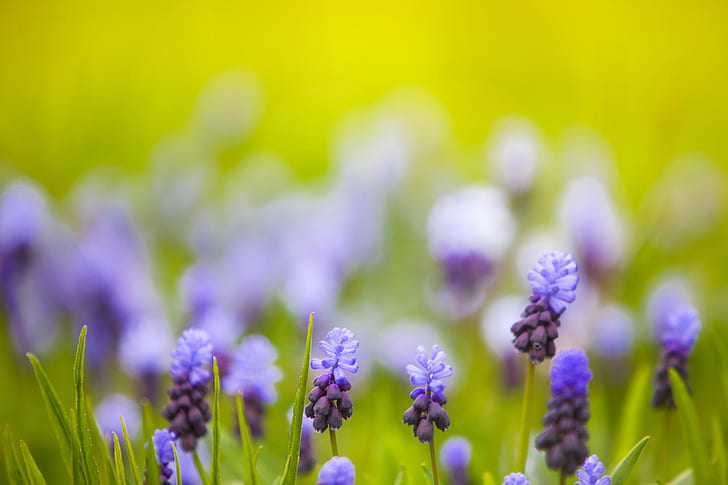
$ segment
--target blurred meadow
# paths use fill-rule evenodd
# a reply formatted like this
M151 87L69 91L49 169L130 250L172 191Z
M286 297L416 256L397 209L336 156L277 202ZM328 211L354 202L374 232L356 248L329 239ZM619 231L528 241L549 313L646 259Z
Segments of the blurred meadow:
M315 344L334 326L350 328L360 341L359 372L351 377L355 413L337 433L342 454L353 460L359 484L394 483L403 465L412 484L424 483L420 463L429 462L428 450L401 421L411 403L405 364L415 362L417 345L441 345L455 371L447 386L450 430L435 433L438 448L449 436L463 436L471 442L470 483L482 483L485 471L498 483L514 469L523 397L521 390L527 359L513 349L510 329L529 300L528 272L545 250L574 253L581 279L573 305L565 312L556 349L579 347L587 353L594 376L590 384L589 447L611 470L642 436L652 437L627 484L667 484L693 464L678 418L650 405L653 377L660 360L660 312L678 303L696 307L703 326L687 366L702 436L722 485L728 473L719 452L728 432L728 283L726 188L728 164L728 2L526 2L519 4L412 2L137 2L133 3L0 1L0 266L2 281L0 380L7 396L0 400L0 423L26 442L48 483L67 483L67 475L25 352L38 354L66 407L73 403L72 357L80 327L87 324L87 389L101 429L106 429L97 406L112 394L125 394L140 410L142 397L152 398L156 427L162 428L171 351L184 328L201 327L210 334L218 361L230 360L242 338L261 333L275 346L282 377L264 414L259 467L262 483L273 483L283 468L309 313L315 312L313 357L323 357ZM242 483L233 399L224 393L221 405L223 482ZM539 433L549 391L548 361L537 367L530 435ZM526 471L533 485L558 483L558 474L546 468L542 452L530 449ZM448 256L459 244L482 257L485 266L453 275ZM331 456L326 436L313 435L314 455L320 465ZM141 457L143 438L138 415L126 417ZM316 483L316 469L298 477L301 484ZM193 467L184 483L200 483Z

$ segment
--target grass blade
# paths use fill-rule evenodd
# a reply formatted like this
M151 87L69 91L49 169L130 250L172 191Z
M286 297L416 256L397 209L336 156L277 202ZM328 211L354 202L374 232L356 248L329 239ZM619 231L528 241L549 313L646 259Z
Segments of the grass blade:
M713 449L712 460L716 468L716 477L718 485L728 485L728 460L726 454L725 444L723 440L723 435L719 419L715 417L712 422L712 433Z
M179 457L178 452L176 446L173 441L171 444L174 456L175 466L175 471L176 485L182 485L182 480L180 468Z
M83 326L79 336L73 370L74 376L76 425L81 451L80 460L85 480L91 485L100 485L100 480L98 466L94 457L90 427L89 416L85 391L84 362L85 358L85 347L87 331L87 327Z
M155 427L154 426L153 413L151 405L147 400L143 404L143 431L145 439L145 483L150 484L155 483L158 479L159 471L159 467L157 463L153 440L152 439Z
M212 424L212 437L211 472L211 485L221 485L220 457L220 385L218 364L217 359L213 356L213 401Z
M130 466L132 470L133 481L134 485L144 485L137 464L135 454L128 432L126 424L124 420L123 416L119 416L122 427L126 451Z
M4 455L9 485L21 485L27 483L27 480L25 468L20 461L20 457L9 424L5 426L4 439Z
M423 472L423 474L425 481L428 485L433 485L434 481L432 470L429 468L427 464L423 463L421 463L421 467Z
M112 432L113 451L114 463L114 476L115 480L118 485L126 485L125 474L122 451L118 436L115 432Z
M300 448L300 444L302 429L303 409L305 404L306 392L308 383L309 367L313 326L313 313L310 313L303 362L294 404L293 415L289 439L288 453L283 472L280 481L280 485L294 485L296 482Z
M73 477L74 450L79 449L69 417L60 401L58 396L47 375L39 361L34 354L28 353L26 355L31 364L34 373L41 392L42 398L51 423L51 426L58 441L60 449L60 453L69 475L69 477Z
M612 485L622 485L627 479L631 471L640 457L650 437L646 436L635 445L632 449L615 468L613 472L609 475L612 479Z
M21 440L20 443L20 449L25 465L26 472L28 479L28 483L32 485L46 485L46 482L35 461L26 443Z
M645 412L648 406L649 401L651 370L650 366L642 366L634 375L630 382L622 410L620 423L617 429L619 430L613 451L611 462L613 463L625 456L631 449L633 445L644 433L640 433L640 428L644 422Z
M110 483L114 478L114 459L112 455L112 448L109 443L102 435L100 431L94 415L93 407L90 400L87 395L86 401L87 419L89 428L91 432L92 446L96 451L95 458L101 460L102 469L102 473L105 483Z
M692 470L688 469L681 473L672 480L666 485L694 485Z
M691 459L693 474L696 483L703 484L715 483L712 476L708 455L701 435L697 413L693 403L684 384L682 379L675 369L670 368L669 373L673 396L677 407L677 412L683 433L684 441L686 442Z
M242 394L236 395L236 409L240 432L241 442L243 454L243 480L246 485L258 485L259 482L256 467L256 455L253 450L253 444L248 425L244 413L244 402Z

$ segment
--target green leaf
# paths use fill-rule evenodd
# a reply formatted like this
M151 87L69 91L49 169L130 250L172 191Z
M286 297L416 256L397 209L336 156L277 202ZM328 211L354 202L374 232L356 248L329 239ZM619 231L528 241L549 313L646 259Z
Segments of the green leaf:
M113 449L114 465L114 474L115 482L119 485L126 485L123 459L122 450L120 444L119 439L116 433L112 432Z
M697 412L684 384L682 379L675 369L670 368L669 375L673 395L677 409L677 412L683 433L684 438L689 450L695 482L701 484L714 484L707 452L701 434Z
M213 356L213 391L212 434L212 439L213 443L212 447L211 466L211 485L221 485L220 456L220 389L219 372L217 359Z
M687 469L682 472L666 485L694 485L693 475L691 469Z
M20 443L20 448L25 464L26 472L28 479L28 483L32 485L46 485L46 482L35 461L26 443L21 440Z
M405 481L406 473L406 469L404 465L400 465L400 469L395 478L393 485L404 485Z
M145 483L151 484L158 480L159 468L157 463L153 440L154 428L153 410L148 400L143 403L143 431L146 443L145 452Z
M283 472L280 481L280 485L294 485L296 482L299 457L302 428L303 410L305 402L308 381L313 325L313 313L310 313L303 362L294 404L293 415L289 439L288 453Z
M434 481L433 476L433 474L430 468L425 463L421 463L421 466L425 480L425 482L429 485L433 485Z
M242 394L236 395L236 409L240 432L241 442L243 454L243 483L246 485L258 485L259 481L256 468L257 454L253 449L253 444L248 425L244 413L244 402Z
M728 461L726 455L725 443L724 443L722 431L719 419L716 416L712 421L712 433L713 449L712 460L716 468L717 485L728 485L728 479L727 475L728 471Z
M644 423L645 412L649 404L651 368L648 366L642 366L634 375L629 385L621 414L621 419L620 423L617 427L618 431L612 456L611 462L615 462L629 452L633 445L643 433L640 435L640 429Z
M130 466L132 470L132 474L135 485L143 485L143 483L136 460L134 449L131 442L125 422L123 416L119 416L122 427L126 451Z
M176 446L173 441L171 444L174 456L175 465L175 469L176 485L182 485L182 481L178 452Z
M112 455L112 449L109 445L106 439L102 436L95 418L90 400L87 395L86 404L88 425L91 431L92 445L96 451L95 455L96 459L101 459L104 482L109 484L114 478L114 459Z
M27 483L26 470L21 461L17 447L9 424L6 424L4 435L4 455L9 484L14 485L22 485Z
M60 449L60 453L69 475L69 478L73 476L74 451L79 449L75 436L71 422L60 401L56 392L38 359L33 354L29 353L26 355L31 364L34 373L40 389L42 398L51 423L51 427L58 441Z
M612 479L612 485L621 485L625 482L634 466L641 455L650 438L649 436L646 436L635 445L632 449L615 468L613 472L609 475Z
M85 325L80 332L73 369L74 375L75 401L75 409L77 434L81 447L80 459L84 480L91 485L100 485L100 480L98 466L94 457L89 419L85 389L84 365L87 328Z

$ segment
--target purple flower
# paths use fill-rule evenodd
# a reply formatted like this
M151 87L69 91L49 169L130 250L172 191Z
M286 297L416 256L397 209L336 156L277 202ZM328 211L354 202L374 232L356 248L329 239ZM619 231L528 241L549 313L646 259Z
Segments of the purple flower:
M334 456L322 466L318 476L318 481L317 485L353 485L355 480L355 468L351 461L345 457Z
M345 370L352 373L358 372L359 366L354 355L359 346L359 342L355 339L354 335L349 329L336 327L327 333L326 339L319 342L318 347L328 357L324 359L311 359L311 369L331 369L335 379L338 383L346 378L342 371Z
M141 421L137 403L130 398L122 394L113 394L106 397L97 407L94 414L100 430L105 437L110 437L114 433L121 438L123 437L123 431L121 425L120 417L124 418L130 438L134 439L139 430Z
M265 405L274 402L277 397L275 385L282 377L280 369L274 365L278 352L266 337L259 335L251 335L243 341L233 355L231 364L228 370L228 374L223 380L222 384L224 391L230 394L236 394L242 391L245 404L245 416L253 438L263 435L262 420L265 410Z
M162 411L162 415L170 422L169 429L179 438L182 449L186 451L193 451L197 444L197 440L206 434L207 429L205 423L212 419L208 404L204 399L208 391L207 384L211 373L203 367L212 363L212 346L206 333L198 329L189 329L184 331L182 335L178 340L178 347L172 352L173 361L170 367L170 373L173 377L173 386L168 391L170 401Z
M685 306L676 309L666 316L666 320L660 331L660 338L662 345L662 357L655 379L655 390L652 401L655 407L666 405L671 408L675 407L669 376L669 369L673 368L679 373L690 390L687 380L688 375L687 360L696 342L701 326L697 310L689 306Z
M521 473L511 473L505 477L502 485L532 485L527 480L525 475Z
M342 426L343 420L351 418L353 411L353 403L348 393L352 386L342 371L355 373L359 370L359 366L354 355L360 345L352 332L345 328L336 327L327 333L325 340L319 342L319 348L327 357L323 359L312 359L310 364L312 369L329 369L328 373L318 376L314 381L315 386L308 396L310 402L305 409L306 416L314 420L313 426L316 431L323 433L328 427L335 431Z
M576 472L576 475L579 480L574 485L610 485L612 480L607 476L602 476L605 472L605 467L599 460L597 455L592 455L583 463L581 469Z
M446 440L441 447L440 452L440 457L450 476L450 480L453 485L469 485L468 473L467 469L470 462L472 451L472 447L469 441L463 437L455 436Z
M434 425L444 432L450 425L450 419L447 413L443 408L447 401L443 392L446 386L441 380L453 374L453 368L445 363L446 354L440 350L439 346L433 344L431 356L427 354L422 346L417 347L417 360L419 367L411 364L406 367L412 385L425 387L417 387L410 394L410 398L414 401L412 406L403 414L403 423L413 427L414 436L421 442L430 442L434 437Z
M593 374L588 366L589 362L584 352L578 349L570 349L560 352L553 360L550 373L552 398L548 400L548 410L543 419L544 429L537 437L535 443L537 449L546 451L546 462L549 467L571 475L584 461L588 455L588 449L586 443L588 436L585 425L590 416L587 397L588 391L588 384Z
M170 484L173 473L173 469L169 465L174 462L174 452L172 447L172 443L177 440L175 434L165 429L156 429L152 438L156 454L157 461L160 468L160 483L166 485Z
M178 344L172 353L173 360L170 369L170 374L176 378L186 378L193 385L207 382L211 376L210 372L204 366L212 365L212 345L208 336L204 331L197 329L186 329L178 340Z
M572 255L567 253L553 251L545 254L540 258L528 275L533 295L544 298L551 309L558 315L562 314L569 304L575 300L575 292L579 279L577 272L577 266Z
M579 280L577 273L577 266L570 254L559 252L548 252L541 257L528 275L533 294L530 298L530 303L521 315L522 319L515 323L511 328L514 337L513 342L517 350L529 354L532 363L540 363L546 358L552 358L555 354L555 340L558 336L559 318L566 309L568 304L575 300L575 290Z

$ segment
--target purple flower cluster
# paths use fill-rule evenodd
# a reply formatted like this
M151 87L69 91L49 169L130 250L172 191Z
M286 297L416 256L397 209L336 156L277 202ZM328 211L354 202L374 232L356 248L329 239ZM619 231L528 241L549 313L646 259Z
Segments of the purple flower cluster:
M605 472L605 467L599 460L598 455L592 455L582 464L581 469L576 472L576 475L579 480L574 485L611 485L612 479L607 476L602 476Z
M666 316L664 324L659 328L659 335L662 346L662 357L655 379L655 390L652 401L655 407L667 406L674 409L675 404L673 398L668 372L670 368L674 368L681 376L688 386L687 379L688 374L687 365L687 360L696 342L701 326L697 310L689 306L684 306L674 310Z
M169 465L174 463L174 452L171 444L176 441L177 438L174 433L166 429L162 430L158 429L154 433L152 440L156 454L157 461L160 468L160 479L159 483L163 485L171 485L171 481L174 471Z
M161 413L170 422L169 429L179 438L182 449L186 451L193 451L197 445L197 440L206 434L206 424L211 418L209 406L205 399L208 390L207 383L211 376L210 372L205 367L212 364L212 345L206 333L198 329L189 329L184 331L182 335L178 340L178 346L172 353L173 361L170 367L170 373L173 378L173 386L168 391L170 401Z
M429 356L421 345L417 349L417 362L419 366L411 364L406 367L412 385L425 387L416 387L410 394L413 404L403 415L403 423L413 427L414 436L418 438L420 442L430 442L434 437L434 425L444 432L450 425L450 419L447 413L443 408L447 401L444 393L445 383L441 380L453 374L453 368L445 363L446 354L440 350L439 346L433 345L432 352Z
M329 371L314 379L315 386L308 396L310 402L304 410L307 417L313 419L313 427L317 432L322 433L328 428L335 431L342 426L343 420L351 418L353 411L353 403L347 392L351 389L351 385L343 371L355 373L359 370L359 366L354 355L359 346L359 342L351 331L345 328L334 327L327 335L325 340L320 341L318 347L327 357L323 359L311 359L311 369L325 369Z
M546 450L546 462L550 468L560 470L566 474L573 474L589 455L586 443L588 436L585 425L590 416L588 401L588 384L593 374L588 366L589 362L584 352L578 349L570 349L560 352L553 360L550 373L552 397L548 401L548 410L543 419L544 429L536 438L536 449Z
M355 468L351 461L345 457L334 456L323 465L319 473L317 485L353 485L355 480Z
M281 371L274 363L279 353L266 337L259 335L251 335L242 341L240 345L233 355L231 364L228 370L228 374L223 380L222 385L225 392L229 394L242 393L245 405L245 417L252 436L256 438L263 435L262 420L265 410L265 405L272 403L276 400L277 396L275 385L282 377Z
M572 255L560 252L550 252L543 255L528 275L532 292L530 303L521 315L522 319L515 323L511 328L514 337L513 344L521 352L528 353L533 363L540 363L546 358L552 358L556 352L554 340L558 337L558 329L560 325L559 317L575 299L575 292L579 279L577 272L577 266Z
M521 473L511 473L505 477L502 485L532 485L527 479L525 475Z

